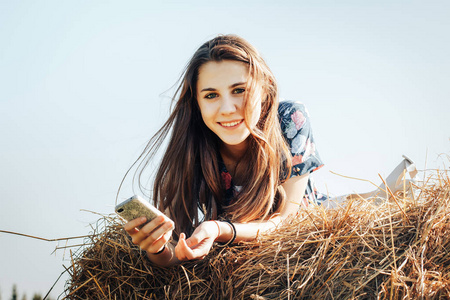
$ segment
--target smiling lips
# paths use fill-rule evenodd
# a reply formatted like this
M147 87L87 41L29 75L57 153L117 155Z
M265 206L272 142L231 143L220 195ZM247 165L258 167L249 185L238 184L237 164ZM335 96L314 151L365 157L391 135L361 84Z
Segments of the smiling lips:
M240 124L244 121L242 118L241 120L229 122L219 122L220 125L224 127L234 127Z

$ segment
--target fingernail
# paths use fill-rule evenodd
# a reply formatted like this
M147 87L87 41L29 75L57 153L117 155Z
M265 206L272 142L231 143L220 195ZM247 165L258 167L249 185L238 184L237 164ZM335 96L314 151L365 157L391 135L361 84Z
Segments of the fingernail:
M141 217L140 220L142 222L144 222L148 219L145 217Z
M188 246L192 245L191 244L191 241L190 240L186 240L187 247Z

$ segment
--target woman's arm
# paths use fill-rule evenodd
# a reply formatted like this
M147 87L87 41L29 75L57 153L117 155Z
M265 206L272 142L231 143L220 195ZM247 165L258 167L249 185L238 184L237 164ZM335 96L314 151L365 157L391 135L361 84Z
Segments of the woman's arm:
M292 177L282 184L286 194L286 205L280 213L266 221L254 221L246 223L234 223L236 230L236 237L235 242L255 239L260 233L274 229L290 215L296 214L302 204L309 177L309 173L303 174L305 175Z
M304 195L309 176L309 173L300 176L296 176L289 179L282 185L286 193L286 204L282 211L277 216L273 217L266 221L254 221L246 223L233 223L236 229L236 237L235 241L253 240L261 233L272 229L276 227L290 215L296 213L301 205ZM227 243L233 236L233 229L227 222L213 221L207 221L200 224L194 232L192 236L186 239L184 234L180 235L180 239L175 249L175 253L179 260L186 260L203 258L208 254L214 241Z

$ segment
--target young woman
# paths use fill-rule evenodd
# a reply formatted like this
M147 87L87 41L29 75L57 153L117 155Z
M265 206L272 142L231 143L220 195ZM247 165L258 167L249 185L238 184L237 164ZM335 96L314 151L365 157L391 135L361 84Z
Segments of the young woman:
M290 215L295 214L302 205L307 205L309 201L320 202L308 174L323 166L316 151L307 112L302 104L294 102L279 102L275 78L255 48L242 38L232 35L223 35L202 44L189 62L175 97L176 104L167 122L150 141L140 158L140 174L170 132L169 142L154 181L153 198L158 208L168 216L159 216L138 230L138 226L146 222L145 218L138 218L126 224L125 228L134 243L147 252L150 260L160 265L170 265L184 260L201 259L208 254L214 242L225 245L235 242L254 239L259 233L272 229ZM176 242L170 242L173 235Z

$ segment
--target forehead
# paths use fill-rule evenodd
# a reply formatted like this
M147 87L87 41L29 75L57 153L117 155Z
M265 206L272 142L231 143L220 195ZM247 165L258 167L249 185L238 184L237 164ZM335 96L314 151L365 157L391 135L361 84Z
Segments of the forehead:
M228 60L227 60L217 62L215 61L210 61L201 66L199 70L197 85L199 91L204 88L218 88L227 87L235 83L242 82L246 82L248 78L248 65L242 62Z

